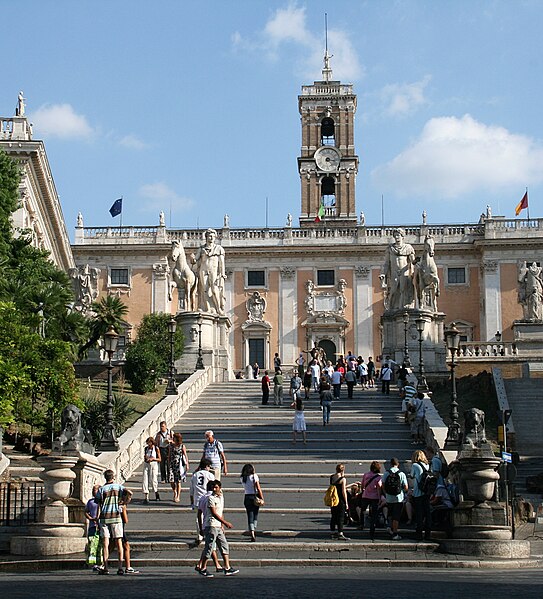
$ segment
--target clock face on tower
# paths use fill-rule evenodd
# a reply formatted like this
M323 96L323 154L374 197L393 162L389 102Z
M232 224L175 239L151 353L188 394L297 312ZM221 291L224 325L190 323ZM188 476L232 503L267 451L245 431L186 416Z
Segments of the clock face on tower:
M338 169L340 164L341 156L339 152L336 148L332 147L327 147L325 146L320 148L316 151L314 156L316 164L320 170L329 172L334 171Z

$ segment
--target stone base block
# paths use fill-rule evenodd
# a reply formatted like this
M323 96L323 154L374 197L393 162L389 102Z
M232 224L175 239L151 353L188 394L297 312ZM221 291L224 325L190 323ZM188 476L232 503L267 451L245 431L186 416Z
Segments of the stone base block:
M466 555L484 558L525 559L530 558L530 545L529 541L518 540L474 539L445 539L440 541L440 551L450 554Z
M512 535L510 527L504 526L473 525L471 526L459 526L453 529L452 537L456 539L472 539L476 540L480 539L485 540L511 540Z
M78 553L82 553L85 549L87 541L85 537L57 537L22 536L18 537L12 537L10 545L10 553L13 555L38 556L43 556L64 555Z
M45 537L55 537L80 538L85 536L85 524L52 524L38 523L28 525L28 536Z

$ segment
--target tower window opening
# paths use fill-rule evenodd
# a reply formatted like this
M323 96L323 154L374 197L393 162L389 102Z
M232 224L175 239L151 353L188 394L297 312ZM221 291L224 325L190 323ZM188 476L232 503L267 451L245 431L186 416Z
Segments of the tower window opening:
M321 188L321 203L325 206L335 206L336 200L335 179L332 177L326 177L322 179Z
M330 145L335 146L335 127L334 120L329 117L325 117L321 122L321 145Z

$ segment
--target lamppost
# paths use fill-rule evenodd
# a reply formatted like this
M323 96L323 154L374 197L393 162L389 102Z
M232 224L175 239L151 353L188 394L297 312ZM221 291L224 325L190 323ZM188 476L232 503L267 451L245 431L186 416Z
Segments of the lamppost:
M106 407L106 417L101 439L96 451L115 451L119 449L113 419L113 404L112 381L112 359L113 355L116 350L118 341L118 335L113 326L110 326L104 337L104 349L108 356L107 400Z
M417 390L424 392L428 391L428 387L427 382L425 378L424 367L424 363L422 349L422 336L424 331L425 325L425 320L420 315L416 320L416 325L419 337L418 339L419 347L419 378L417 386Z
M450 423L448 428L447 437L445 442L446 446L457 446L460 440L460 426L458 422L458 409L455 374L455 357L458 351L460 339L460 331L456 328L456 324L453 322L448 329L444 331L447 347L451 354L451 378L452 388L450 412Z
M407 333L409 322L409 315L407 311L403 313L404 333L404 356L403 365L410 368L411 364L409 354Z
M196 370L200 370L205 369L202 356L202 318L200 313L197 321L198 325L198 358L196 364Z
M177 323L173 315L168 322L168 329L170 337L170 356L169 373L168 384L166 390L166 395L177 395L177 388L175 378L175 367L174 344L174 336L176 331Z

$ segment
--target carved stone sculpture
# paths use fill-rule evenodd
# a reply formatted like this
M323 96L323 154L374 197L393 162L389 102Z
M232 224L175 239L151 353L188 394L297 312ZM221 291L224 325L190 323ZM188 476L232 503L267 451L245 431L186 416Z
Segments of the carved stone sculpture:
M61 417L62 431L56 441L54 449L62 451L70 450L77 451L83 451L87 453L93 453L94 451L89 433L83 429L81 412L78 407L72 404L69 404L63 409Z
M84 225L83 220L83 216L81 212L78 212L77 219L77 226L78 228L82 228Z
M418 308L421 309L428 309L433 311L437 311L437 299L440 293L440 287L437 266L434 259L435 247L434 238L430 235L426 235L424 242L424 252L420 261L416 262L414 274L414 284Z
M525 261L519 269L518 284L519 282L518 293L518 302L523 306L524 320L531 322L538 322L543 321L543 277L542 273L543 269L534 262L528 267Z
M248 320L255 322L263 322L263 316L266 310L266 301L257 290L246 300L246 307L248 315Z
M415 253L413 247L403 241L405 234L404 229L398 228L393 231L394 241L387 247L383 272L383 281L386 288L386 295L387 299L386 310L398 310L413 307L415 297L413 280L415 257Z
M70 269L69 273L72 279L75 296L74 310L86 314L91 308L92 303L97 299L99 293L98 288L98 279L101 269L91 267L88 265Z
M229 228L229 224L230 218L228 214L226 214L224 215L223 224L224 228Z
M291 227L292 225L292 217L291 213L289 213L287 214L286 225L287 227Z
M464 412L464 434L463 445L468 445L471 447L479 447L486 442L485 421L485 413L481 410L477 408L470 408Z
M198 296L200 309L205 312L214 312L220 315L224 315L225 301L224 283L226 279L225 266L225 253L223 248L214 242L217 236L216 230L209 228L205 234L206 243L198 249L196 254L190 258L198 275Z
M161 227L165 227L165 215L163 211L160 211L159 216L159 226Z
M19 91L18 98L16 110L16 116L21 117L25 116L25 108L26 106L23 91Z
M172 289L178 288L179 308L182 311L192 311L197 309L197 279L196 275L190 267L187 261L185 251L182 243L179 239L172 242L171 258L173 265L171 272L171 279L169 287L169 295L168 299L172 301Z

